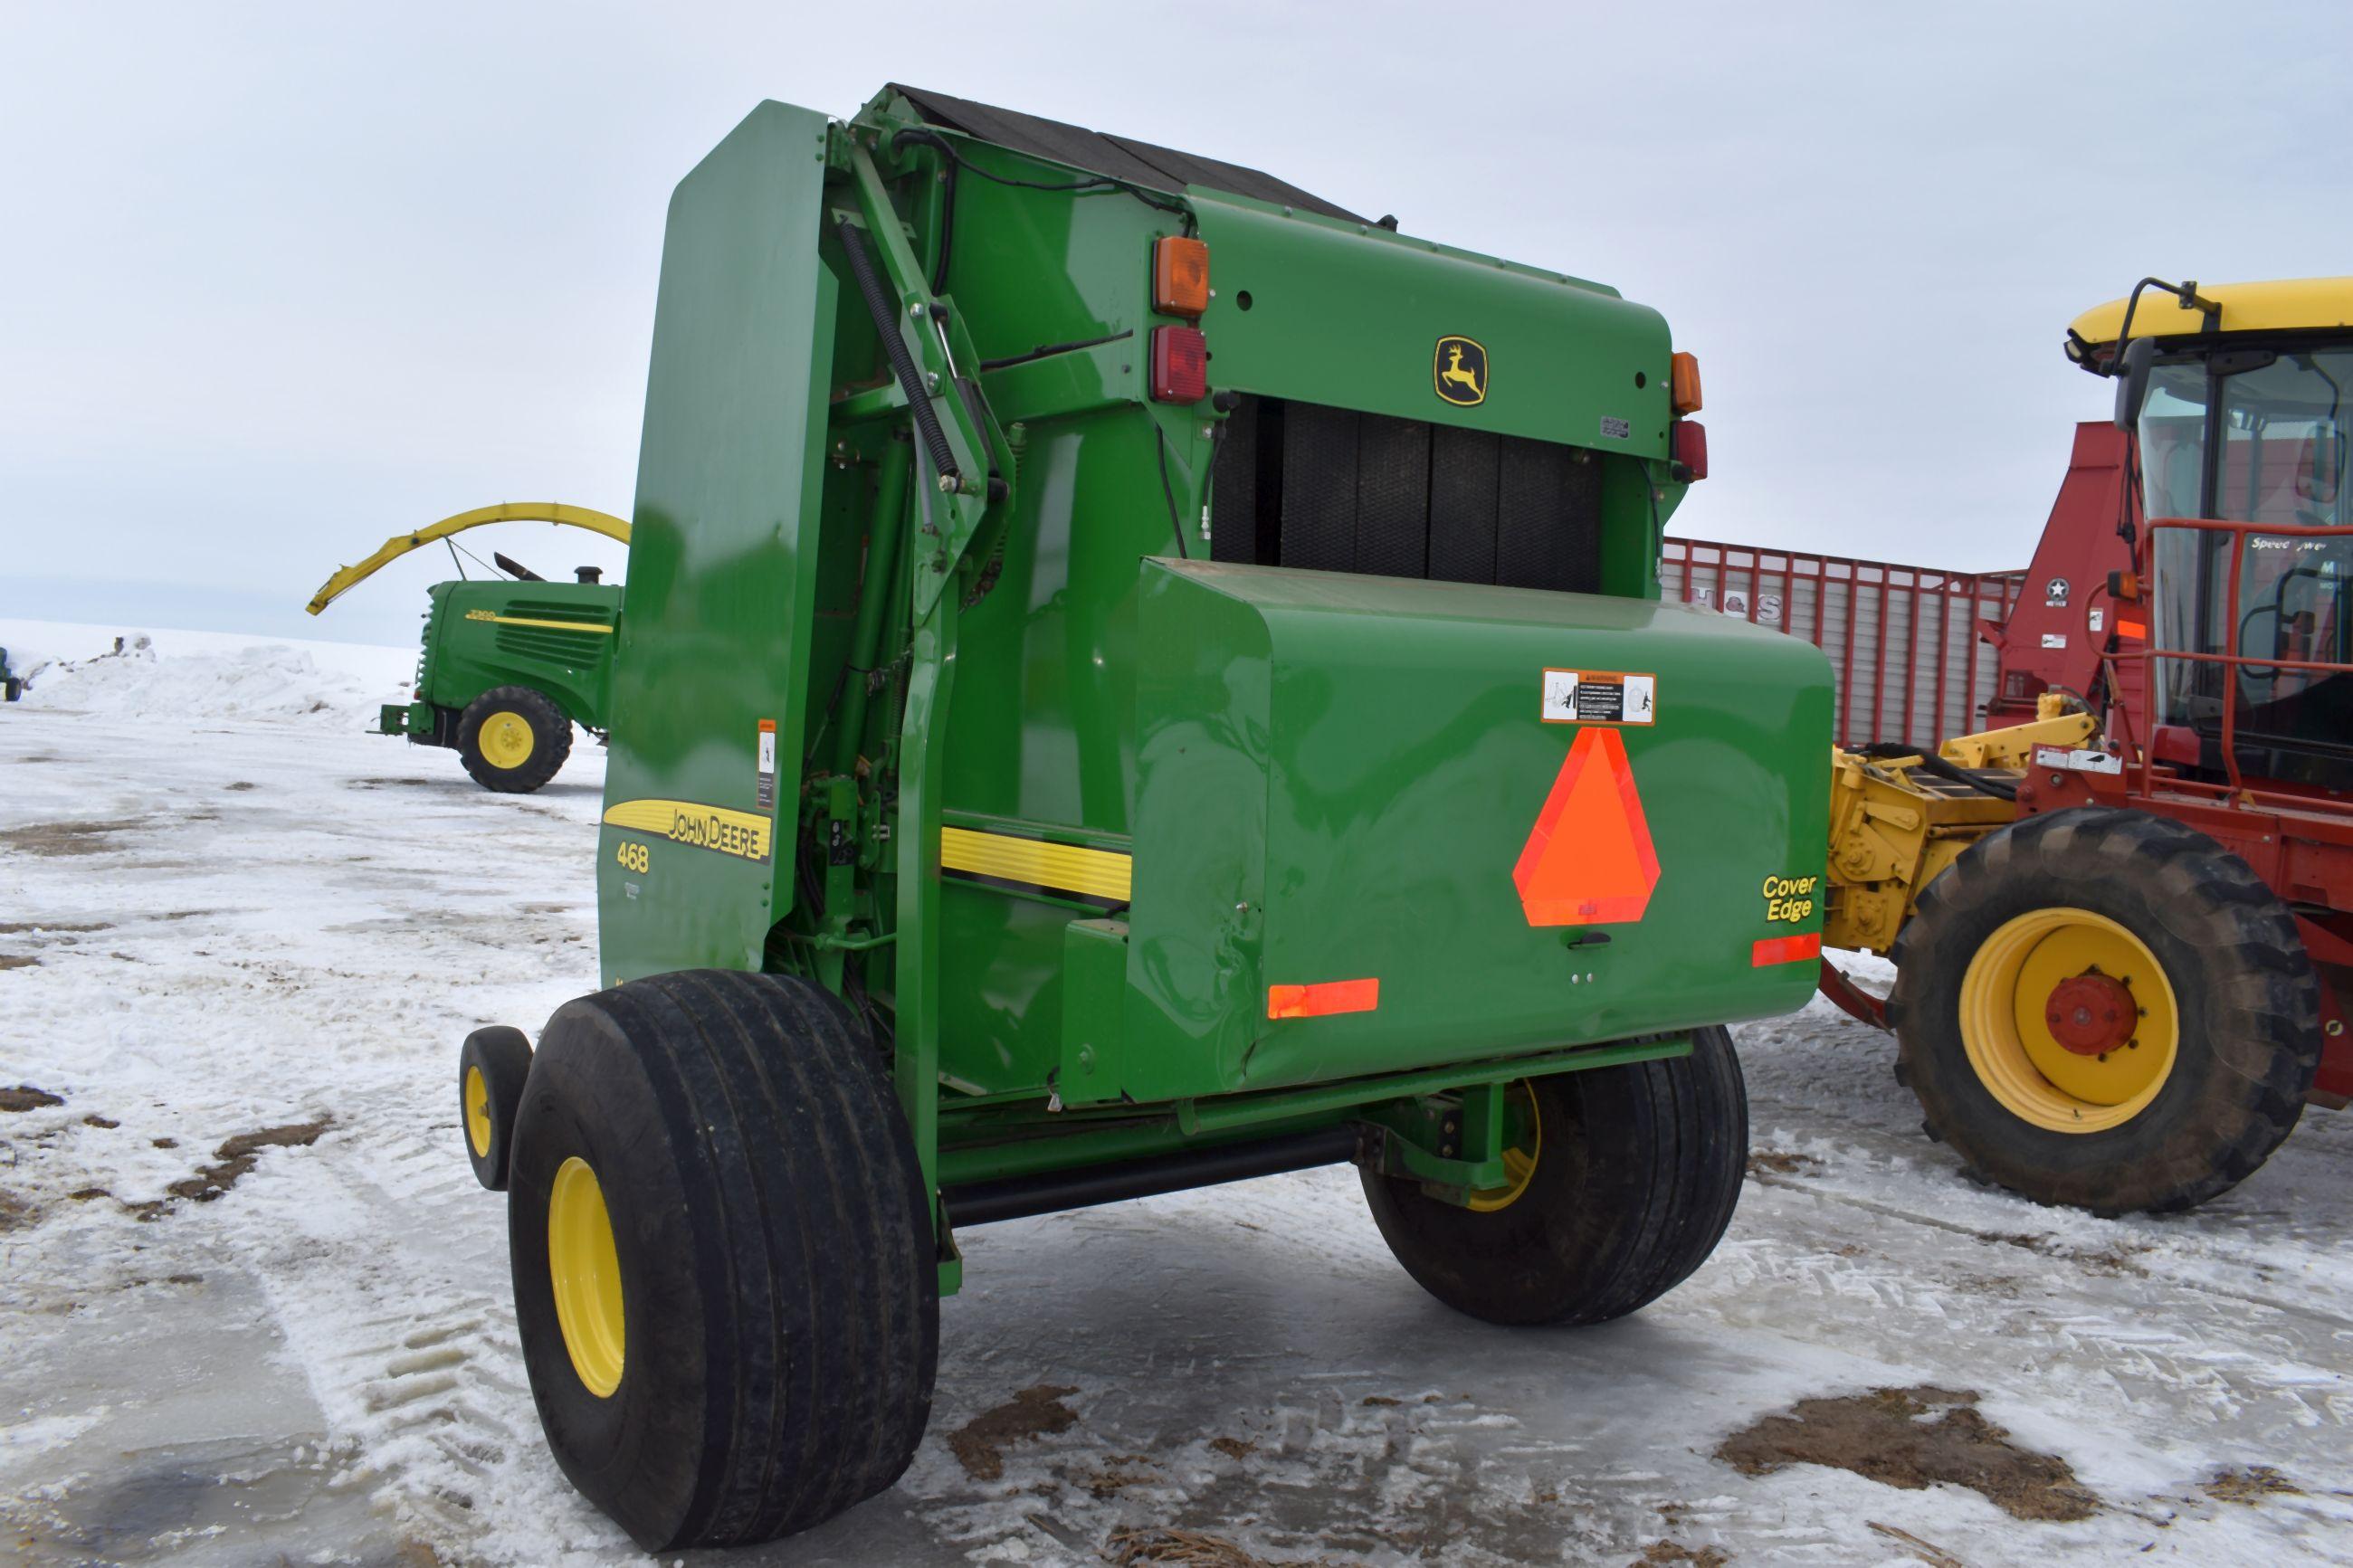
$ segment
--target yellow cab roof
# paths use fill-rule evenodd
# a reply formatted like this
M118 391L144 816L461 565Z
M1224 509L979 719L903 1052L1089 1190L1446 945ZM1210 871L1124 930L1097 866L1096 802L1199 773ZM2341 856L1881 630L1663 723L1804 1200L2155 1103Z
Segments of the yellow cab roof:
M2353 327L2353 276L2199 285L2196 292L2223 307L2216 330L2224 332ZM2196 333L2204 328L2205 316L2171 295L2153 288L2143 290L2131 321L2133 338ZM2123 322L2127 300L2119 298L2084 312L2070 326L2071 340L2095 346L2115 343Z

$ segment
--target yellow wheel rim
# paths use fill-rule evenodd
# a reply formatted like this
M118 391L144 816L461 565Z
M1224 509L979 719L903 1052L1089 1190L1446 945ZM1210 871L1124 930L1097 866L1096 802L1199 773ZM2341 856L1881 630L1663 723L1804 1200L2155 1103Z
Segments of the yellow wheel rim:
M619 1385L624 1363L625 1317L615 1242L600 1185L590 1165L576 1156L566 1159L556 1173L549 1201L549 1261L558 1323L573 1365L583 1384L597 1397L609 1397Z
M535 748L536 737L526 716L512 710L500 710L486 717L477 731L477 745L486 761L501 770L514 770L528 762Z
M470 1145L477 1158L488 1157L491 1140L491 1124L489 1112L489 1095L485 1080L479 1067L470 1065L465 1072L463 1085L463 1111Z
M1508 1207L1524 1194L1533 1177L1541 1151L1542 1134L1540 1114L1528 1084L1524 1079L1512 1085L1508 1099L1525 1118L1525 1137L1504 1152L1503 1159L1509 1180L1504 1186L1472 1191L1465 1198L1466 1206L1474 1212L1490 1213Z
M2035 1126L2062 1132L2092 1133L2123 1125L2148 1107L2168 1079L2179 1054L2179 1013L2169 979L2149 947L2122 924L2089 910L2057 906L2013 918L1992 933L1973 956L1963 977L1958 1011L1964 1047L1977 1077L2005 1108ZM2126 1041L2096 1053L2080 1042L2072 1048L2056 1034L2048 1011L2063 983L2085 981L2123 989L2133 1015L2118 1026Z

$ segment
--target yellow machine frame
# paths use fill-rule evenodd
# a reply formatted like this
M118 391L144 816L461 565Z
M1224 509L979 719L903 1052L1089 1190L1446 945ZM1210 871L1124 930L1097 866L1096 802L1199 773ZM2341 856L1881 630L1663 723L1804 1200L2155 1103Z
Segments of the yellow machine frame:
M1927 771L1920 755L1883 758L1833 750L1828 889L1822 942L1827 947L1887 952L1911 914L1920 890L1978 839L2016 820L2013 803ZM1947 740L1938 749L1941 759L1962 768L2022 776L2037 746L2081 747L2098 731L2091 713L2063 711L2064 699L2052 692L2041 698L2035 721Z

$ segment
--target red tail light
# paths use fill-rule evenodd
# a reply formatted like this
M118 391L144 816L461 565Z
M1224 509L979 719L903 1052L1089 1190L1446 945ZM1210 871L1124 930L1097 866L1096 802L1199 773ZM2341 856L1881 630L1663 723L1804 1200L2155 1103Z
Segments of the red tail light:
M1690 480L1704 479L1708 474L1707 447L1704 427L1697 422L1685 419L1677 421L1673 426L1672 454L1674 461L1683 467Z
M1198 330L1187 327L1163 326L1153 329L1150 338L1150 397L1165 403L1189 404L1200 401L1208 393L1206 338Z

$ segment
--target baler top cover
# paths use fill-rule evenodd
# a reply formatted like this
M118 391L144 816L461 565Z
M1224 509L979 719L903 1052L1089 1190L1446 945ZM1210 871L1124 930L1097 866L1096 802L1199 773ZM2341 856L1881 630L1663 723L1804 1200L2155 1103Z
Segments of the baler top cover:
M902 96L930 125L957 131L1005 148L1174 195L1181 195L1189 187L1200 187L1293 207L1353 224L1368 220L1288 183L1257 170L1018 111L974 102L925 89L892 83L886 90Z

